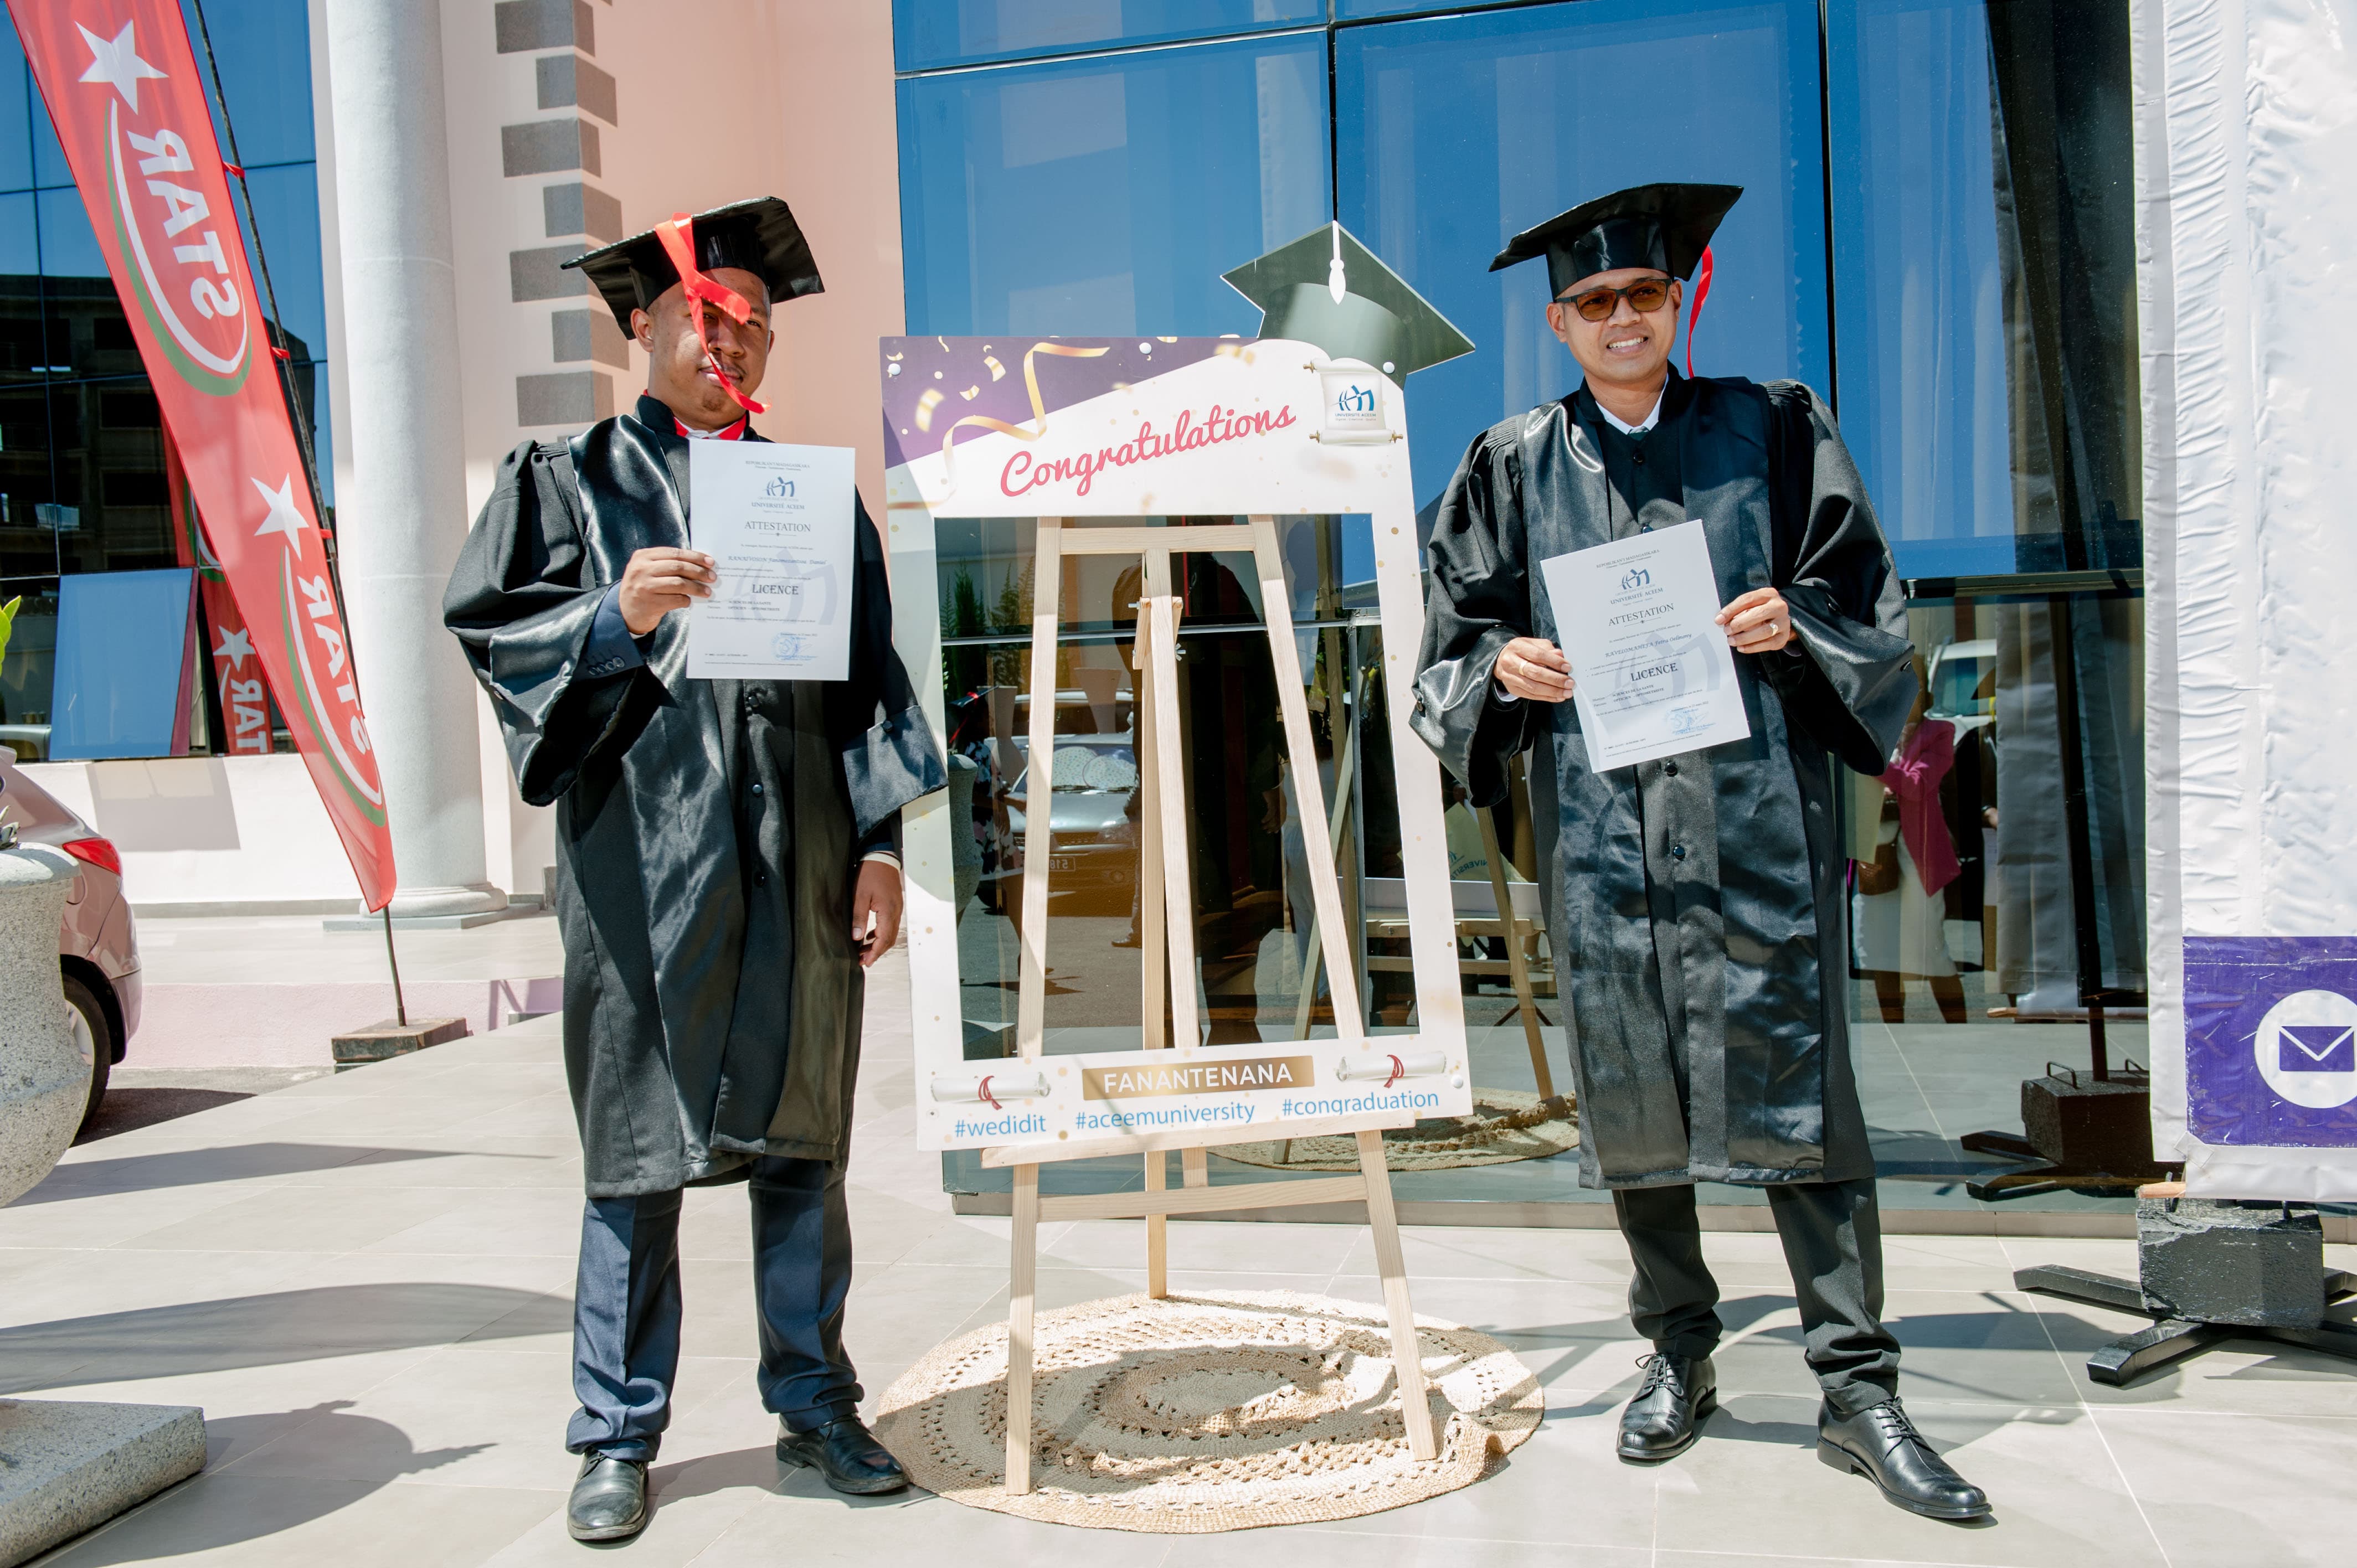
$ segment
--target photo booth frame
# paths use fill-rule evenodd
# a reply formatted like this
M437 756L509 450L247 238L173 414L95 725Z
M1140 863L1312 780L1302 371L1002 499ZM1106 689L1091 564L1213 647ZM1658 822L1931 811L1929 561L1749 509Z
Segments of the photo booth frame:
M1013 1172L1006 1486L1029 1490L1031 1340L1038 1225L1044 1219L1145 1219L1149 1293L1166 1294L1168 1217L1310 1203L1367 1203L1411 1449L1420 1459L1437 1453L1381 1133L1430 1116L1468 1114L1472 1106L1437 763L1406 726L1422 625L1421 575L1400 388L1373 369L1284 339L1048 339L1021 349L1017 384L994 339L885 338L888 545L895 568L896 639L937 734L945 734L936 518L1036 519L1028 752L1016 1052L1004 1069L965 1060L952 875L951 806L936 794L904 816L920 1146L979 1149L984 1165ZM1233 552L1253 557L1288 755L1298 780L1318 778L1278 531L1280 517L1338 514L1371 518L1418 1023L1414 1035L1369 1035L1355 983L1332 985L1335 1037L1256 1046L1204 1046L1195 991L1194 919L1178 702L1178 555ZM1138 560L1142 584L1133 655L1140 801L1141 1049L1049 1056L1045 1018L1057 663L1064 561L1108 554ZM1356 1175L1210 1185L1206 1150L1253 1136L1354 1135L1360 1168ZM1296 789L1323 965L1335 977L1356 976L1322 789ZM1041 1165L1107 1155L1145 1155L1142 1191L1042 1197ZM1242 523L1124 524L1124 519L1243 516ZM1182 1187L1168 1188L1166 1153L1182 1152Z

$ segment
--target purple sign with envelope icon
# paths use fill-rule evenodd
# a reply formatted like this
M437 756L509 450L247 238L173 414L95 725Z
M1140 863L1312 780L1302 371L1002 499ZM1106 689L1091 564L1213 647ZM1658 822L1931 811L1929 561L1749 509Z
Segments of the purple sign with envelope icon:
M2278 1030L2279 1070L2286 1072L2357 1072L2357 1027L2335 1025L2323 1026L2282 1024Z
M2188 1128L2204 1143L2225 1145L2357 1148L2357 937L2188 937L2184 940Z

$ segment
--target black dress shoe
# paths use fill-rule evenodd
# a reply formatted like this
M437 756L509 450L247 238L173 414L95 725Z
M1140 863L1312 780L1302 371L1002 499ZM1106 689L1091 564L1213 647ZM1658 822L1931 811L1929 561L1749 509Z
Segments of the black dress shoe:
M1822 1409L1816 1454L1826 1465L1869 1477L1892 1503L1925 1517L1946 1520L1970 1520L1988 1517L1993 1509L1985 1493L1964 1480L1916 1430L1896 1397L1846 1418L1836 1417L1829 1406Z
M633 1536L644 1529L649 1518L646 1462L617 1457L593 1451L585 1455L580 1474L571 1492L567 1512L567 1530L574 1540L585 1541L615 1541Z
M854 1495L878 1495L899 1491L908 1485L907 1476L896 1459L882 1446L856 1414L845 1414L809 1432L794 1433L781 1420L775 1450L780 1461L817 1469L830 1488Z
M1695 1359L1662 1351L1639 1359L1646 1372L1642 1385L1622 1413L1618 1442L1618 1455L1628 1462L1652 1463L1671 1458L1689 1448L1699 1435L1699 1423L1717 1408L1715 1370L1708 1357Z

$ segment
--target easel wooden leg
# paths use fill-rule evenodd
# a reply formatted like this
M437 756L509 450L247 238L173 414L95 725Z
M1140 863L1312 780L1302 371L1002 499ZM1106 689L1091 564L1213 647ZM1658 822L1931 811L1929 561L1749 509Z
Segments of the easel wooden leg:
M1171 553L1167 545L1143 553L1143 576L1146 597L1141 629L1151 668L1152 724L1156 726L1155 764L1160 854L1157 863L1163 882L1172 1043L1191 1049L1202 1044L1198 1001L1189 842L1186 815L1176 644L1178 608L1173 586Z
M1295 770L1297 800L1320 941L1325 950L1338 1036L1349 1049L1363 1046L1365 1032L1354 975L1335 864L1333 832L1327 809L1308 719L1305 688L1273 516L1252 516L1250 527L1287 756Z
M1361 1167L1366 1186L1370 1225L1389 1324L1406 1433L1412 1456L1422 1462L1437 1458L1438 1449L1421 1360L1404 1258L1381 1133L1365 1130L1356 1135Z
M1354 725L1344 732L1336 771L1336 798L1329 830L1329 853L1339 859L1352 805L1357 733ZM1297 1010L1295 1039L1309 1039L1317 983L1322 961L1321 928L1314 912L1307 937ZM1340 703L1329 704L1329 726L1340 720L1333 716L1345 711ZM1330 629L1326 636L1329 648L1339 648L1339 639Z
M1490 811L1472 807L1469 802L1466 808L1474 814L1481 835L1489 877L1503 938L1512 988L1516 994L1538 1093L1543 1100L1554 1100L1555 1094L1523 945L1523 923L1514 912L1500 843Z
M1027 1165L1015 1167L1010 1268L1006 1380L1007 1401L1006 1484L1009 1495L1026 1495L1031 1490L1030 1458L1032 1430L1032 1366L1039 1210L1039 1165Z
M1031 665L1028 749L1023 760L1027 807L1023 851L1017 1042L1020 1056L1035 1058L1043 1050L1046 977L1045 940L1047 932L1052 843L1051 811L1055 732L1057 634L1062 572L1060 520L1042 517L1038 522Z
M1148 1294L1157 1299L1168 1297L1168 1216L1149 1214L1146 1220ZM1154 1149L1144 1155L1144 1187L1148 1193L1165 1190L1167 1184L1167 1152Z
M1170 1043L1166 1027L1166 987L1168 970L1160 791L1160 727L1155 694L1155 660L1150 656L1155 620L1141 605L1133 652L1134 683L1133 716L1139 781L1138 922L1142 964L1142 1046L1147 1049L1164 1048ZM1168 1295L1168 1217L1154 1214L1146 1219L1148 1294L1157 1299ZM1160 1150L1144 1155L1146 1189L1157 1192L1167 1186L1167 1155Z

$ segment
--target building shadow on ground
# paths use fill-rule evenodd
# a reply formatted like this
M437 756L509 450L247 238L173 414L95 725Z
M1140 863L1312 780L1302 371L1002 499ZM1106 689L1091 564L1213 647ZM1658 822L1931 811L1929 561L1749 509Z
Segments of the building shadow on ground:
M368 1479L298 1486L242 1485L234 1463L221 1470L210 1468L66 1548L55 1561L79 1568L150 1561L232 1548L285 1532L347 1508L398 1479L434 1470L484 1451L487 1443L416 1453L401 1429L374 1418L348 1413L350 1401L330 1401L306 1409L207 1421L210 1452L248 1451L292 1435L341 1452L363 1451L376 1456Z
M463 1338L511 1338L569 1331L571 1305L563 1298L507 1287L445 1283L393 1283L319 1287L162 1306L0 1328L0 1395L87 1385L157 1380L188 1374L454 1343Z
M456 1157L461 1151L405 1149L339 1144L267 1142L224 1147L171 1151L74 1162L59 1165L46 1180L8 1206L16 1208L120 1193L311 1174L367 1160L378 1164ZM526 1154L491 1154L489 1157L521 1160L544 1159L550 1156Z

